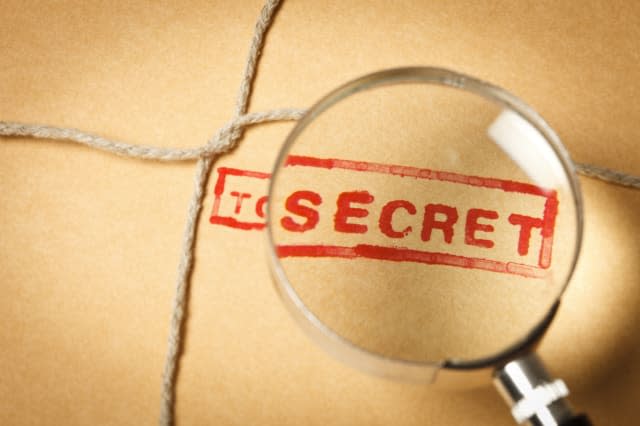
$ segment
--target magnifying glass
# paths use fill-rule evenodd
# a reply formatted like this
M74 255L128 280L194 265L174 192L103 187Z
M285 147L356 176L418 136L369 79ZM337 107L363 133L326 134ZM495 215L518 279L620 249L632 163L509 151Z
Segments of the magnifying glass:
M586 415L576 415L566 400L569 391L563 381L551 378L533 351L553 319L577 261L583 228L581 193L571 160L556 134L536 112L519 99L496 86L443 68L397 68L370 74L339 87L315 104L291 131L279 155L270 182L267 221L271 263L275 284L280 296L302 328L328 352L350 365L381 376L431 383L458 371L487 371L510 406L516 422L534 425L590 425Z

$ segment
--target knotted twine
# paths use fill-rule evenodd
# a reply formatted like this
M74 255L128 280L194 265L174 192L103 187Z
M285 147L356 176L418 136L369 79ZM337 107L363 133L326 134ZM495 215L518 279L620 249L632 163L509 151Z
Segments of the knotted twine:
M252 40L237 98L234 117L214 134L204 146L193 148L166 148L132 144L112 140L71 128L63 128L43 125L0 121L0 136L15 136L74 142L125 157L162 161L188 161L197 160L193 194L190 201L183 237L181 258L178 266L176 287L170 324L167 353L163 375L159 425L164 426L173 425L175 415L176 375L181 353L181 346L185 331L184 326L187 297L194 260L194 252L197 223L211 166L215 159L234 148L242 136L243 128L260 123L298 120L306 111L301 109L278 109L262 112L246 113L261 50L264 44L266 33L272 22L279 4L281 0L267 0L256 23ZM577 172L585 176L640 190L640 176L634 176L610 169L589 164L576 164Z

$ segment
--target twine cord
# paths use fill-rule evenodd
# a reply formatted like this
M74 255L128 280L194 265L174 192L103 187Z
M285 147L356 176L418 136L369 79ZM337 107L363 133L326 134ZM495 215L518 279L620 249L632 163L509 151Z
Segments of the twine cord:
M185 312L192 268L197 223L213 156L233 148L242 134L241 127L234 125L247 110L251 90L257 66L265 35L280 0L268 0L263 7L255 27L254 33L237 100L234 119L230 125L224 127L209 141L205 147L204 153L208 155L198 160L194 189L189 208L183 238L182 256L179 264L177 281L168 341L168 346L162 385L161 406L159 421L160 426L170 426L174 424L175 412L176 379L184 333ZM266 113L262 118L274 118L279 115Z
M306 112L301 109L277 109L260 112L247 113L253 83L266 33L272 22L281 0L267 0L256 23L252 40L237 98L234 117L214 134L204 146L193 148L167 148L132 144L108 139L72 128L65 128L43 125L0 121L0 136L13 137L26 137L76 143L124 157L161 161L197 161L193 194L191 198L184 230L181 255L177 272L176 287L170 324L167 353L164 367L159 422L160 426L170 426L174 424L177 375L184 335L185 313L193 263L198 221L210 170L215 158L231 150L239 141L245 128L255 124L279 121L296 121ZM576 169L581 175L630 188L640 189L640 177L590 164L576 164Z
M235 134L237 130L250 125L276 121L297 120L304 114L304 110L294 109L280 109L268 111L238 115L219 130L211 138L205 146L194 148L166 148L132 144L111 140L72 128L62 128L36 124L28 124L12 122L0 122L0 136L17 136L73 142L121 156L149 160L170 161L188 161L213 156L229 151L235 144L238 138Z
M577 172L582 175L588 177L598 179L605 182L635 189L640 189L640 176L636 176L611 169L586 163L577 163L576 168Z

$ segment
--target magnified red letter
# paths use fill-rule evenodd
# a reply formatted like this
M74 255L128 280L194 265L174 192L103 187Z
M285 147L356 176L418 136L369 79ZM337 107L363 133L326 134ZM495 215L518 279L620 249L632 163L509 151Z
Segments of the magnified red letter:
M369 212L365 209L362 208L352 207L351 203L368 204L372 203L374 201L374 197L367 191L353 191L340 193L337 200L337 209L334 218L334 229L337 231L347 233L366 233L368 228L363 224L350 223L347 221L349 217L362 218L368 216Z
M458 217L457 208L441 204L427 204L425 207L425 211L421 236L423 241L430 241L433 228L442 230L445 242L449 244L452 242L453 235L454 233L453 226L457 221ZM436 220L436 214L446 215L446 219L440 221Z
M490 232L494 232L494 227L489 224L484 224L478 223L478 218L485 218L494 220L498 218L498 214L496 211L471 208L468 212L465 225L465 243L468 245L490 248L494 246L494 242L487 239L480 239L475 237L476 231Z
M322 200L318 193L311 191L303 191L305 190L292 193L287 199L285 203L286 209L290 212L306 219L303 223L297 223L291 216L286 216L281 219L281 224L286 230L294 232L304 232L313 229L319 223L319 214L317 210L311 207L301 204L301 202L305 201L315 206L319 206L321 204Z
M402 231L397 231L393 229L392 222L393 215L397 209L401 208L407 211L411 215L416 214L416 207L410 202L403 200L395 200L387 203L382 209L379 221L380 230L387 236L393 238L400 238L404 237L410 233L413 227L409 226L405 227Z
M542 228L543 223L541 219L517 214L511 214L508 219L509 223L520 227L520 231L518 245L518 251L519 255L524 256L528 254L531 232L532 228Z

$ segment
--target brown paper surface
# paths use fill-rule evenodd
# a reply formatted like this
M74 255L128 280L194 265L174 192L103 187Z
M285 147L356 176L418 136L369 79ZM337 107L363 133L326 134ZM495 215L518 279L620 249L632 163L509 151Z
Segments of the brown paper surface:
M4 137L0 142L0 315L0 424L153 424L158 417L161 377L183 226L192 189L193 163L162 164L122 158L71 144ZM282 6L269 33L253 91L251 111L308 106L330 90L348 80L379 69L407 65L444 66L494 82L529 102L554 127L575 159L640 175L638 57L640 7L634 2L405 2L397 3L289 1ZM272 124L250 128L237 150L217 161L211 174L200 220L188 316L186 343L178 380L177 420L179 424L298 424L509 425L513 422L496 392L488 386L462 392L378 379L341 364L308 339L292 320L273 290L267 262L264 231L239 229L209 222L214 208L214 188L223 167L269 173L278 149L293 124ZM188 3L71 2L57 3L5 1L0 6L0 119L73 127L124 141L171 147L199 146L232 116L235 99L260 2ZM579 264L557 317L539 350L551 369L569 383L572 404L588 412L596 424L615 425L633 424L640 386L638 316L640 271L637 266L640 192L582 178L586 219L584 245ZM267 180L236 180L238 189L262 196ZM247 221L257 220L253 211L246 211Z

